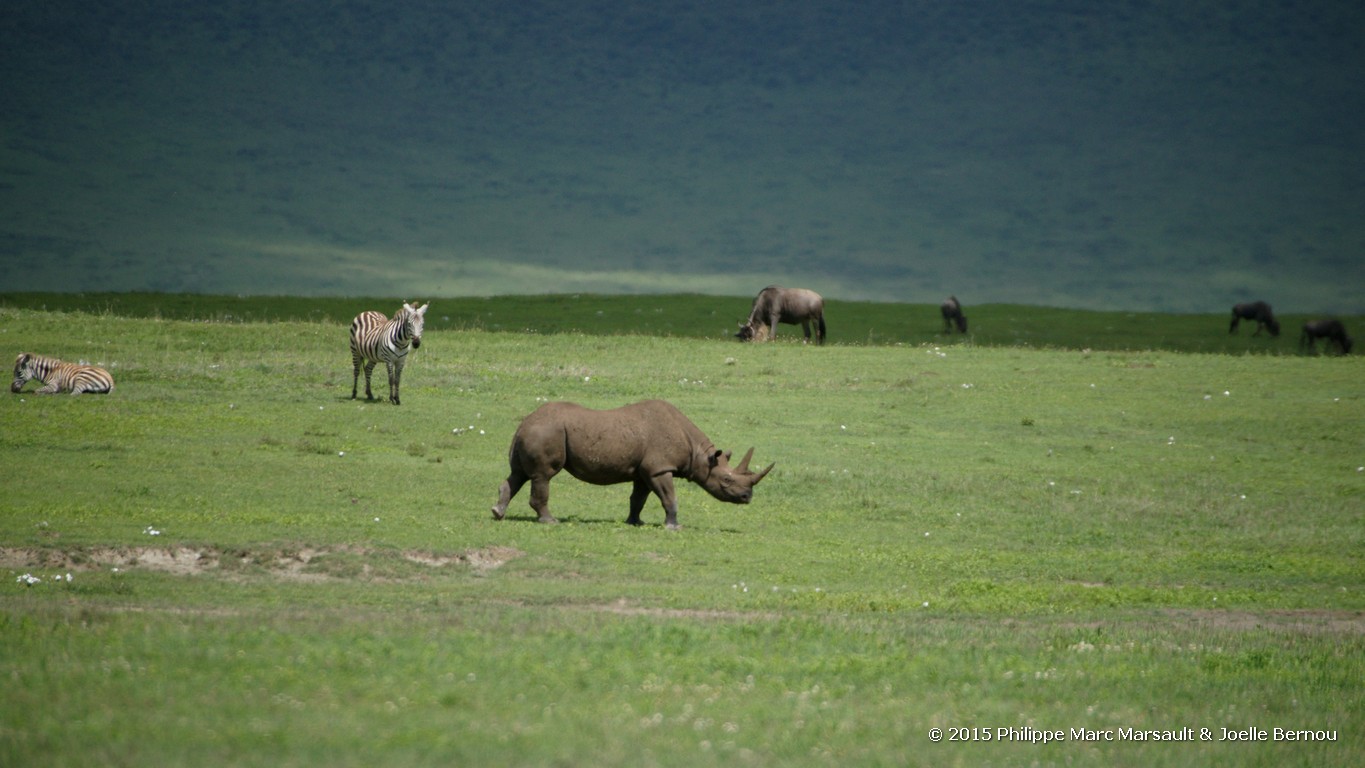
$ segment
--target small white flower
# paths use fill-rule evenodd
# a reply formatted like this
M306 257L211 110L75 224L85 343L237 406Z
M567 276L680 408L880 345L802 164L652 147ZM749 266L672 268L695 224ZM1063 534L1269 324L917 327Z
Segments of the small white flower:
M343 457L345 456L345 452L343 451L339 451L338 454L339 457Z
M27 586L32 586L36 584L41 583L41 579L32 575L31 573L25 573L17 578L17 583L21 583Z

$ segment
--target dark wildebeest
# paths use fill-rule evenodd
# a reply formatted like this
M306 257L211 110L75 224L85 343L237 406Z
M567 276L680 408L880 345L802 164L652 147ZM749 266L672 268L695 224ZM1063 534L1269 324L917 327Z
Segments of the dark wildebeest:
M1253 335L1258 335L1264 329L1268 329L1271 335L1277 337L1280 332L1280 324L1274 317L1271 306L1263 301L1236 304L1232 309L1232 315L1229 333L1236 332L1241 320L1256 320L1257 328Z
M1301 345L1316 350L1316 341L1320 338L1328 339L1328 347L1332 342L1337 345L1343 354L1349 354L1354 341L1347 335L1343 324L1338 319L1325 319L1321 320L1310 321L1304 324L1300 341Z
M967 319L958 300L955 296L951 296L940 304L940 308L944 323L944 333L950 333L954 324L960 333L966 333L968 328Z
M753 488L773 467L754 473L748 470L752 447L737 466L729 467L730 452L722 452L672 404L652 399L611 410L591 410L570 402L548 402L526 417L515 432L509 452L509 476L500 486L497 504L491 509L495 519L503 519L509 502L529 479L532 485L530 504L543 524L557 522L548 509L549 482L561 469L586 482L599 485L633 482L627 524L642 525L640 515L649 493L657 494L665 510L667 528L677 529L677 502L673 481L674 477L690 480L706 489L715 498L729 503L749 504Z
M811 322L815 321L817 332L817 343L822 345L826 334L826 326L823 316L823 298L816 292L806 289L795 289L772 285L762 290L754 300L749 319L739 325L740 331L735 335L742 341L773 340L776 335L775 326L779 323L802 325L807 343L811 337Z

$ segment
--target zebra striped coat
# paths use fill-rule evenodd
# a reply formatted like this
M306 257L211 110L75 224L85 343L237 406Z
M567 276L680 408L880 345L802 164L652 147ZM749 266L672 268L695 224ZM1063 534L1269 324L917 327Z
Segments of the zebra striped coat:
M96 366L63 362L57 358L40 355L22 353L15 359L14 378L11 388L12 393L19 393L29 380L36 379L46 384L34 392L38 394L53 394L65 391L75 395L86 393L107 394L113 390L114 384L112 376L104 369Z
M395 405L400 405L399 386L409 349L420 348L424 324L424 316L429 304L417 308L405 303L392 319L374 311L363 312L354 319L350 327L350 345L353 361L353 384L352 399L356 399L359 375L363 364L365 376L367 400L374 400L371 388L372 371L378 362L385 362L388 373L390 394L388 399Z

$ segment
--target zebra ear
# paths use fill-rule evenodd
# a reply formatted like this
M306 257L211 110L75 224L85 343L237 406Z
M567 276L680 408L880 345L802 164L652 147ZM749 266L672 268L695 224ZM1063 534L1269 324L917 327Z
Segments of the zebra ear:
M421 307L414 310L416 314L420 315L424 315L425 311L429 308L429 303L421 305Z

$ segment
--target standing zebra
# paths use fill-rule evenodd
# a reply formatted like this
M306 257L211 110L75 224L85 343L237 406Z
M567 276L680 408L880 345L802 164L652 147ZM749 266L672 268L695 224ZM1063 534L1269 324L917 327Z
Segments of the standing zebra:
M14 370L14 379L10 389L14 393L19 393L29 380L36 379L46 385L34 391L38 394L53 394L68 390L73 396L87 393L106 394L112 391L114 386L113 378L105 369L94 366L64 362L56 358L26 353L20 353L16 359Z
M367 400L374 400L371 388L371 376L376 363L383 361L387 367L390 391L389 400L399 406L399 386L410 344L413 349L420 348L424 324L424 316L429 304L424 304L418 309L405 302L403 306L390 320L379 312L371 311L363 312L354 319L350 327L350 341L354 370L352 399L356 399L359 376L363 361L366 383Z

